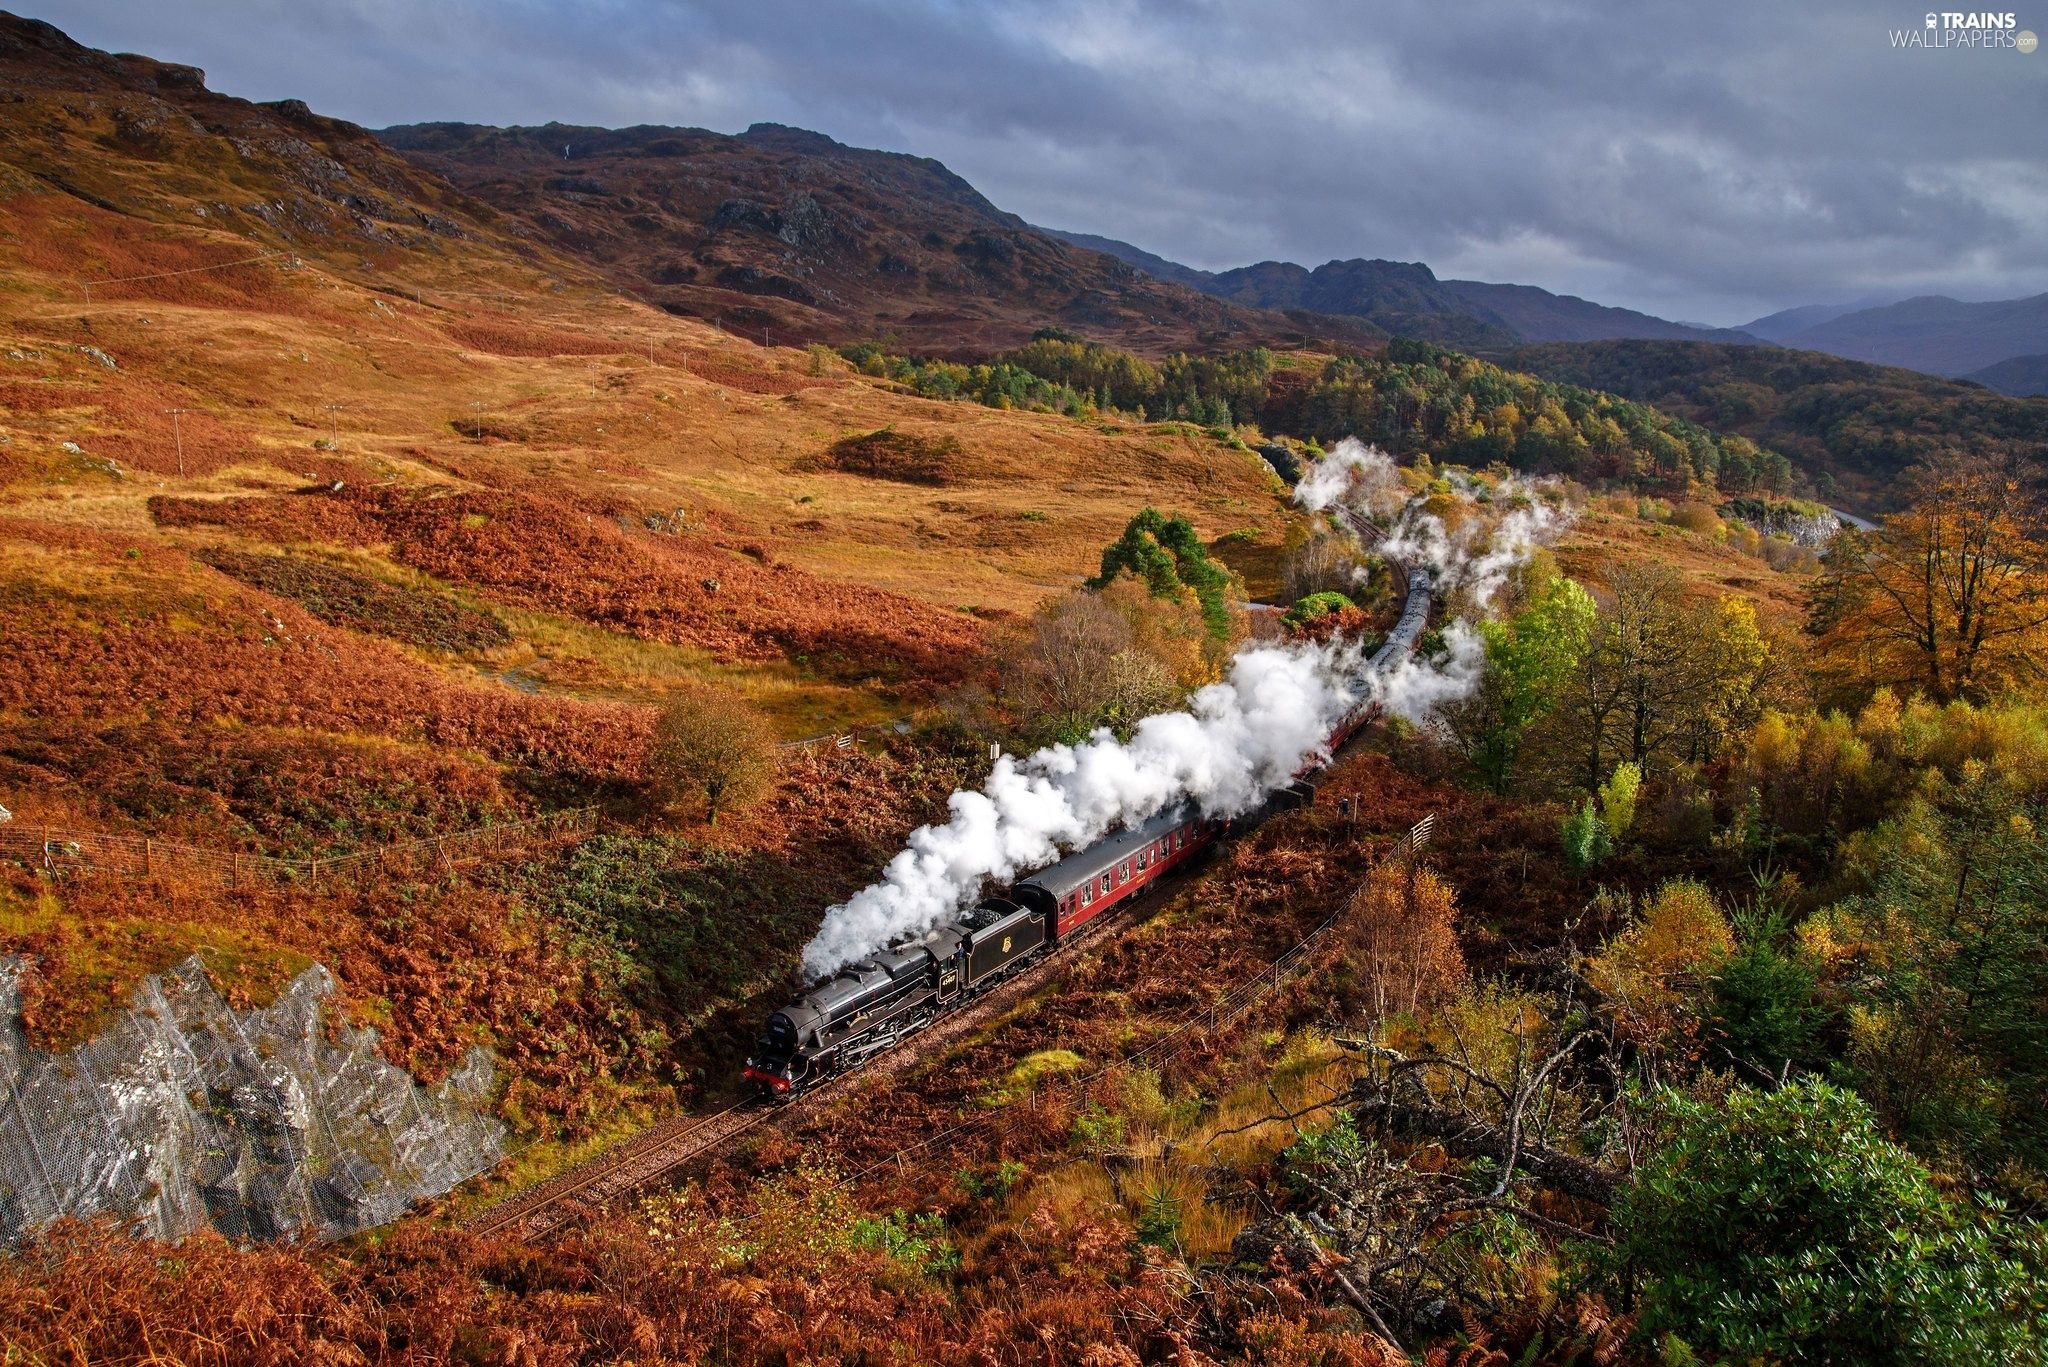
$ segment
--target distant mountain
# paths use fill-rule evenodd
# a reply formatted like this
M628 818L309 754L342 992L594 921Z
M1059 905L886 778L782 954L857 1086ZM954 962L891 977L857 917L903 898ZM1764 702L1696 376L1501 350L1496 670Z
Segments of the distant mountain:
M1329 262L1311 271L1293 263L1269 261L1216 274L1205 288L1211 293L1249 307L1296 309L1363 318L1387 332L1478 352L1514 345L1521 336L1490 310L1471 304L1437 279L1426 264L1355 259Z
M979 354L1020 343L1041 327L1055 325L1144 353L1313 340L1356 347L1381 340L1380 330L1354 319L1291 318L1271 309L1236 306L1045 233L997 207L935 159L845 146L819 133L760 123L737 135L660 125L613 129L560 125L500 128L454 122L389 127L378 134L391 148L525 225L528 234L660 306L786 341L884 338L900 349Z
M1756 342L1758 338L1740 330L1706 328L1667 320L1633 310L1601 305L1575 296L1555 294L1534 286L1451 280L1443 283L1453 294L1503 321L1522 340L1530 343L1591 341L1621 339L1719 341L1739 344Z
M1892 300L1866 300L1857 303L1804 305L1782 310L1741 325L1739 329L1769 342L1782 344L1800 332L1862 309L1882 306Z
M1186 266L1116 239L1092 234L1054 229L1041 230L1070 244L1109 255L1159 278L1207 292L1209 283L1215 278L1213 273Z
M1898 366L1944 376L1966 375L2011 358L2048 354L2048 293L2027 298L1971 304L1943 296L1921 296L1885 306L1846 312L1776 338L1781 344L1879 364Z
M1523 343L1627 338L1751 342L1757 339L1737 330L1696 327L1523 285L1438 279L1425 264L1358 259L1330 262L1312 271L1292 263L1270 261L1221 273L1196 270L1112 238L1049 229L1067 242L1101 251L1153 275L1248 305L1301 309L1362 317L1388 332L1480 351Z
M2013 357L1970 373L1962 378L1977 382L2004 394L2020 397L2035 396L2048 396L2048 354Z

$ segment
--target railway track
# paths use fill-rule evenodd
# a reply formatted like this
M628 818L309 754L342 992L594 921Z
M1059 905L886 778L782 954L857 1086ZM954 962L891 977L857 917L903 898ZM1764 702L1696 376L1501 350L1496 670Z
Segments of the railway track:
M462 1227L480 1234L513 1234L527 1239L543 1238L575 1222L583 1210L628 1197L692 1162L707 1158L758 1127L777 1125L810 1113L864 1079L894 1074L1014 1004L1107 934L1129 924L1135 907L1097 921L1061 942L1052 954L988 990L966 1007L949 1014L853 1070L816 1087L796 1101L779 1105L743 1098L709 1114L678 1116L656 1124L584 1164L501 1200L462 1221ZM1149 895L1138 906L1157 906L1161 899ZM1185 871L1160 886L1175 887Z
M970 1004L952 1012L853 1069L814 1088L795 1101L781 1105L742 1099L708 1115L676 1117L658 1124L572 1170L491 1205L462 1223L474 1232L541 1238L574 1222L582 1209L627 1197L692 1162L709 1156L752 1130L810 1113L864 1078L894 1074L980 1024L1020 998L1109 933L1132 922L1134 907L1125 907L1058 941L1052 953L990 989ZM1141 905L1158 906L1161 890L1177 887L1194 869L1180 869L1142 894ZM1379 529L1350 509L1339 513L1365 545ZM1404 566L1395 565L1404 598L1412 600L1411 587L1427 593L1428 579L1413 587Z

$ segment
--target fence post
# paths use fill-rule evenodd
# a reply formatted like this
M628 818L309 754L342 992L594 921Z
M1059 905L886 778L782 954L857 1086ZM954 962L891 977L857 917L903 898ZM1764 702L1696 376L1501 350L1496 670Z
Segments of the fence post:
M145 836L144 843L144 867L143 872L146 877L153 873L153 841Z
M231 852L231 888L239 888L240 857L239 852Z

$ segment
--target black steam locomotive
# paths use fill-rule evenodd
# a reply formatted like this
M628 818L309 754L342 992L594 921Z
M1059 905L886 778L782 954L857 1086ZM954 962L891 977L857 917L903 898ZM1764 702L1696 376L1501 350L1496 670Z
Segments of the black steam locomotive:
M1229 825L1182 806L1099 841L1014 884L1007 897L991 897L914 940L850 966L772 1016L744 1075L769 1097L786 1100L856 1066L1023 969L1061 939L1144 891L1151 883L1216 840ZM1431 576L1426 569L1413 569L1402 616L1366 666L1369 674L1383 673L1415 650L1430 612ZM1366 699L1350 710L1333 729L1327 745L1331 754L1377 714L1378 705ZM1313 796L1309 776L1322 765L1313 762L1269 805L1294 806Z

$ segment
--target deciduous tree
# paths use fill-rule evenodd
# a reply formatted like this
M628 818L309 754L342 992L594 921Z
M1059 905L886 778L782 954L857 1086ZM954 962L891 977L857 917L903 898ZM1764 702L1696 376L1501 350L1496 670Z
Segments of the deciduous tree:
M1819 639L1821 659L1829 674L1846 690L1865 691L1884 684L1911 684L1937 700L1982 699L2012 685L2037 681L2048 671L2048 535L2040 503L2008 460L1950 454L1915 467L1909 487L1912 505L1873 533L1844 532L1831 547L1810 602L1809 627Z
M1434 871L1401 861L1387 861L1375 866L1353 898L1347 915L1347 933L1373 996L1376 1017L1393 1012L1412 1013L1419 1007L1449 999L1464 981L1465 967L1455 932L1457 913L1455 893Z
M657 796L672 805L701 800L708 821L715 824L720 813L744 807L766 792L776 767L766 719L730 691L695 686L668 704L658 719L646 765L650 783Z

